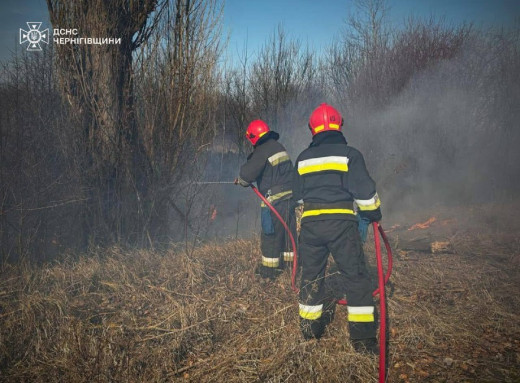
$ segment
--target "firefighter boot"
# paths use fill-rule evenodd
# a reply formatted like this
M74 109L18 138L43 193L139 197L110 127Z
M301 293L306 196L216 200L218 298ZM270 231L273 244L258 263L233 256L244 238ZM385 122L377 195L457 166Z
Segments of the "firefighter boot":
M269 279L272 281L276 280L276 279L282 272L283 271L275 267L268 267L263 265L259 265L255 270L255 274L257 274L261 276L261 277L265 279Z
M300 328L303 336L305 340L309 340L313 338L320 339L323 334L326 327L320 317L319 319L313 320L306 319L300 318Z
M324 302L323 307L323 313L320 319L324 327L325 327L331 323L334 319L336 307L336 301L332 299Z
M353 339L352 342L354 348L356 352L371 355L378 355L379 351L378 342L376 338L368 338L364 339Z

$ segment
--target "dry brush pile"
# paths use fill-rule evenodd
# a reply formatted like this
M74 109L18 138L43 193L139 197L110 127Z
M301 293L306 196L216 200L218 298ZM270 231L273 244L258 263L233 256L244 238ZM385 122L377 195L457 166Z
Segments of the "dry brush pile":
M302 340L298 330L297 296L291 291L288 271L277 282L265 282L253 273L260 256L258 242L238 240L222 245L205 245L188 254L180 247L158 252L111 247L43 266L4 265L0 280L0 380L11 382L166 382L170 381L225 382L377 382L377 359L355 353L349 344L345 306L338 306L335 319L320 342ZM462 230L453 225L443 233L432 227L421 232L450 242L449 251L435 254L405 249L405 242L419 233L396 228L389 233L395 248L394 272L389 297L390 327L389 382L410 382L511 382L520 380L520 302L519 287L520 239L517 232ZM373 269L373 247L368 243L366 251Z

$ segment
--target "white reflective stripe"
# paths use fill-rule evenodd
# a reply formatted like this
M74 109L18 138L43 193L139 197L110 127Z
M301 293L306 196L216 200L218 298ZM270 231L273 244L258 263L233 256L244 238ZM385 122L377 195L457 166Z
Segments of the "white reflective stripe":
M318 313L322 311L323 309L323 304L317 305L306 305L299 303L299 308L300 312L311 313Z
M299 303L300 309L300 316L302 313L307 314L318 314L322 312L323 310L323 304L314 306L310 306Z
M347 306L347 309L350 314L373 314L374 312L374 306Z
M272 165L276 165L282 162L289 160L289 156L287 152L286 151L282 151L282 152L277 153L269 157L268 160Z
M376 203L379 199L377 192L376 192L373 197L367 200L365 200L355 199L355 202L359 205L371 205Z
M304 319L309 320L315 320L319 319L322 315L323 304L314 306L309 306L301 304L299 304L299 316Z
M279 265L279 258L270 258L262 256L262 265L268 267L278 267Z
M326 156L328 157L313 158L301 161L298 162L298 173L301 175L317 172L324 171L333 171L348 172L348 164L349 160L348 157L340 156Z
M325 163L329 163L348 164L349 160L348 157L340 156L329 156L325 157L313 158L301 161L298 162L298 169L304 167L316 165L320 165Z
M367 200L361 200L355 199L355 201L359 209L360 210L364 211L373 210L377 209L381 204L377 191L372 198Z
M282 255L285 261L292 261L294 257L294 253L292 252L282 252Z

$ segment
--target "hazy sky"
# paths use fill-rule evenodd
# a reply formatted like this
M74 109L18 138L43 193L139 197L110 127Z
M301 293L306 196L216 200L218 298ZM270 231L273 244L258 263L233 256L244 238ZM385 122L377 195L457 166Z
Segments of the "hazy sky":
M230 38L228 51L233 55L243 52L246 39L248 51L254 52L263 44L268 36L273 33L279 23L283 24L285 30L291 37L300 39L303 44L308 43L311 48L317 49L328 46L346 27L345 22L353 8L353 0L268 0L260 1L226 0L226 5L224 17L225 25L230 34ZM391 23L395 25L403 22L408 16L413 15L419 17L444 17L448 23L460 23L464 21L471 21L478 25L512 25L520 15L520 0L388 0L389 11L388 16Z
M281 23L291 38L295 38L315 49L326 46L337 37L345 26L345 21L352 8L353 0L226 0L224 15L224 30L230 36L227 54L236 56L237 52L242 53L247 40L248 53L254 54ZM389 19L393 24L402 23L405 18L412 14L419 17L444 16L449 23L459 23L465 20L473 22L478 25L510 25L520 18L520 0L387 0L390 8ZM10 56L10 52L17 48L20 28L27 29L26 21L43 21L42 28L50 28L45 0L0 0L0 60L3 61Z

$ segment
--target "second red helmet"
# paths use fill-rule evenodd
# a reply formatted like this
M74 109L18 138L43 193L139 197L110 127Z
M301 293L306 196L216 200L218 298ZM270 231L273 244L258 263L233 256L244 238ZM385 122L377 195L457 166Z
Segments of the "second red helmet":
M322 103L313 111L309 119L309 127L311 130L313 136L321 132L326 131L333 130L340 131L343 124L343 119L340 113L333 107L325 103Z
M253 120L249 125L246 131L246 135L247 139L251 142L252 145L256 145L256 144L261 137L265 134L270 131L269 127L264 121L260 120Z

